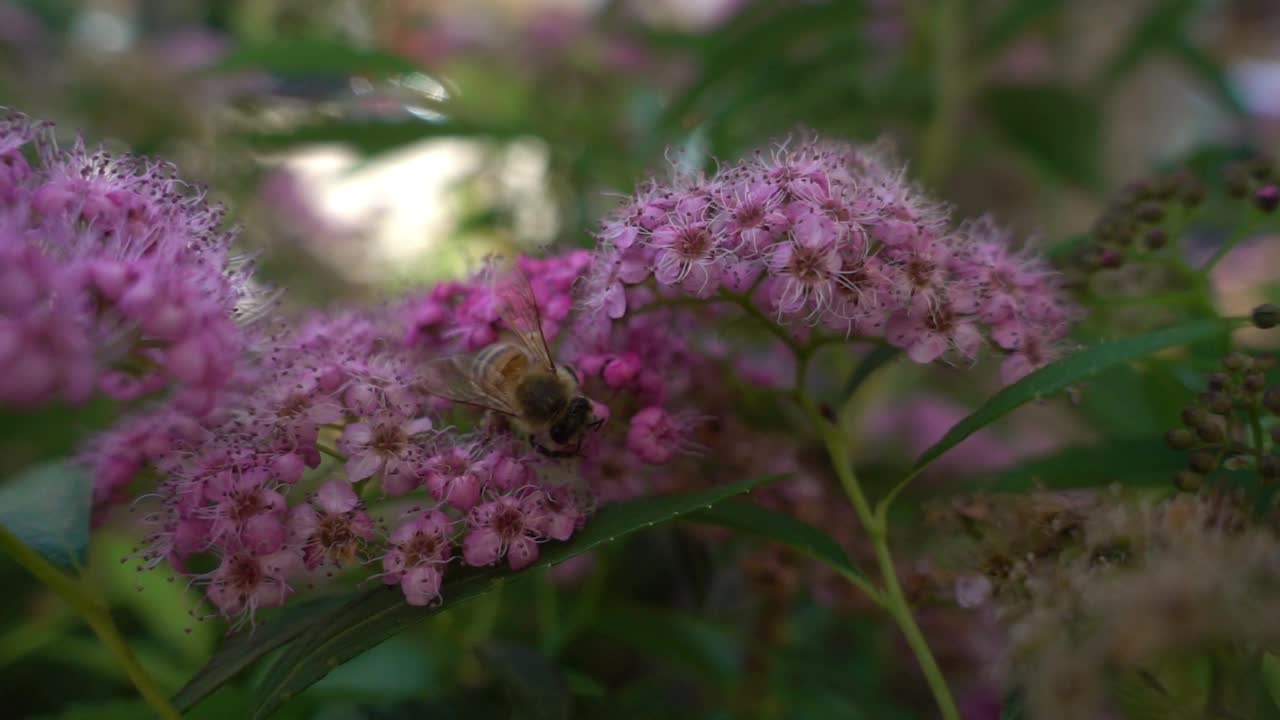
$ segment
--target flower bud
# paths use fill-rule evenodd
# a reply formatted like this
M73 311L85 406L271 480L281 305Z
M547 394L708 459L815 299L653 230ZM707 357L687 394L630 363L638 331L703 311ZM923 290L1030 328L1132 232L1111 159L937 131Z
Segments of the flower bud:
M1228 393L1220 391L1213 391L1205 394L1204 398L1205 404L1212 413L1219 415L1226 415L1231 412L1233 405L1232 397Z
M1188 462L1188 468L1192 471L1202 475L1210 473L1217 467L1218 461L1215 453L1207 451L1200 451L1190 455Z
M1280 204L1280 187L1268 184L1257 190L1254 194L1254 205L1263 212L1269 214L1275 211Z
M1228 194L1237 198L1243 198L1248 195L1250 184L1250 179L1248 169L1243 165L1239 163L1235 163L1224 169L1224 185Z
M1152 228L1145 233L1144 238L1144 242L1147 248L1153 250L1157 250L1166 246L1168 241L1168 234L1163 228Z
M1215 372L1207 376L1207 386L1212 391L1220 391L1226 389L1230 382L1230 378L1227 374L1220 372Z
M1174 480L1176 488L1185 492L1197 492L1202 485L1203 480L1202 476L1188 470L1178 471Z
M1269 329L1280 325L1280 306L1270 303L1257 306L1251 311L1251 321L1254 326L1261 329Z
M1242 385L1245 390L1251 393L1261 392L1266 387L1266 376L1262 371L1254 369L1249 371L1244 374L1243 383Z
M1267 388L1263 395L1262 402L1264 406L1268 410L1274 414L1280 415L1280 386Z
M1192 428L1197 428L1208 421L1208 416L1205 411L1197 407L1187 407L1182 410L1181 417L1184 424Z
M1225 432L1221 425L1212 421L1207 421L1195 427L1196 433L1204 442L1211 443L1219 443L1225 441Z
M1137 217L1144 222L1149 223L1157 223L1164 219L1166 211L1163 205L1149 202L1142 205L1138 208Z
M1280 477L1280 458L1275 455L1266 455L1259 462L1258 469L1260 476L1265 480L1274 480Z
M1251 361L1248 356L1238 352L1231 352L1222 358L1222 365L1230 370L1235 371L1246 369L1251 366Z
M1184 450L1189 449L1195 445L1195 436L1191 431L1185 428L1179 428L1170 431L1165 434L1165 440L1167 445L1174 450Z

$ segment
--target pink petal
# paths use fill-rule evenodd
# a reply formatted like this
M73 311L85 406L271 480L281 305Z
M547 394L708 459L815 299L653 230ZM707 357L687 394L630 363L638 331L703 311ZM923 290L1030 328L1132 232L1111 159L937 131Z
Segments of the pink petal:
M508 550L508 560L512 570L521 570L536 561L538 557L538 544L528 537L520 537L513 541Z
M316 504L322 509L330 513L345 513L355 509L358 503L358 497L349 483L336 480L331 480L320 487L316 494Z
M463 544L463 558L468 565L477 566L487 566L496 564L501 554L501 539L496 531L488 528L477 528L470 531L465 538Z
M347 477L349 481L354 483L372 476L380 470L384 463L382 456L373 451L367 451L349 459L346 465Z

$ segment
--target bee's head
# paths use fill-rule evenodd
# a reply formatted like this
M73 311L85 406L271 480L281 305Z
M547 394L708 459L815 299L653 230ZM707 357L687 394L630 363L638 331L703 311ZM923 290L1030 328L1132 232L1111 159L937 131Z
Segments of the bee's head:
M593 413L590 401L582 396L576 396L569 401L564 411L551 426L549 432L551 438L556 444L567 445L584 430L591 421Z

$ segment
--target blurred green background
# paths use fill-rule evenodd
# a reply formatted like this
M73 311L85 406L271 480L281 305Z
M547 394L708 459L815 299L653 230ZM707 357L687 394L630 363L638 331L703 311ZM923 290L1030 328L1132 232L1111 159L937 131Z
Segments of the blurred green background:
M169 159L231 208L245 250L259 254L263 281L287 288L286 311L392 297L400 290L464 272L490 251L592 245L592 225L647 174L670 175L672 165L709 169L757 146L805 131L893 146L918 178L965 217L986 213L1046 246L1085 232L1111 192L1155 168L1210 168L1251 148L1274 148L1280 130L1280 4L1271 0L771 0L256 0L192 2L177 0L0 0L0 103L58 123L59 135ZM716 570L729 547L708 547L671 530L599 555L594 574L561 587L558 610L581 625L561 656L564 679L586 717L651 717L659 697L673 717L727 717L725 692L746 677L749 633L734 625L735 577ZM473 647L494 637L529 639L552 580L540 577L445 614L341 668L279 714L297 718L498 717L508 713ZM145 718L123 674L72 613L6 560L0 562L0 703L6 717ZM768 691L785 718L917 718L923 707L910 666L882 662L894 639L868 618L803 602L793 608ZM175 691L209 656L225 630L182 584L119 562L137 540L132 518L112 521L92 542L89 567L140 659L164 687ZM8 472L73 448L77 434L101 422L92 411L0 419L0 467ZM1116 404L1154 409L1119 430L1158 432L1177 399L1162 387L1120 376L1083 411L1105 421ZM245 712L251 677L204 703L192 717L239 717ZM1239 315L1262 298L1244 280L1225 284L1222 311Z

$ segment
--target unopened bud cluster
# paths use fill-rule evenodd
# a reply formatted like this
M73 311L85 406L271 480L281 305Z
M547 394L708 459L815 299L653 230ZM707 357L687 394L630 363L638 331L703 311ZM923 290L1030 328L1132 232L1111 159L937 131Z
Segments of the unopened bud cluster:
M1267 424L1270 416L1280 416L1280 386L1267 386L1266 372L1275 365L1273 356L1252 356L1232 351L1222 359L1221 370L1208 376L1206 391L1200 394L1194 404L1183 409L1181 416L1183 427L1171 430L1165 436L1167 444L1175 450L1188 451L1187 467L1176 475L1175 482L1179 489L1190 492L1200 491L1206 477L1220 468L1235 469L1254 469L1266 482L1280 478L1280 424Z

